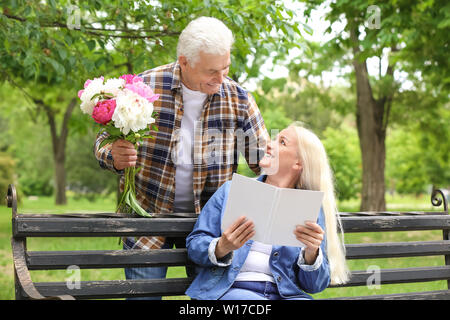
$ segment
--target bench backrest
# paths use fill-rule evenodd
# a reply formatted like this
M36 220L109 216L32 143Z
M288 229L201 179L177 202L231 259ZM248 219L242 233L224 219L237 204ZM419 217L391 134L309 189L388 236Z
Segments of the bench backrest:
M173 237L186 237L191 231L197 218L133 218L109 214L72 214L54 215L32 214L17 214L17 207L11 198L10 205L13 210L13 231L12 244L16 278L16 298L66 297L71 296L79 299L133 297L138 296L162 296L183 295L192 280L188 278L179 278L150 280L128 280L82 281L79 288L69 288L66 282L32 283L28 270L39 270L66 269L73 265L81 269L169 266L184 266L192 264L187 258L186 249L144 250L59 251L26 251L26 239L32 237L126 237L159 235ZM438 266L380 270L379 279L382 284L447 280L450 289L450 241L449 237L450 219L446 205L445 210L438 212L414 212L340 213L345 233L423 230L443 230L443 239L438 241L419 241L411 242L346 244L347 259L362 259L442 255L446 265ZM369 270L357 271L353 271L350 281L343 286L366 286L373 273ZM415 298L436 298L449 297L450 290L417 293ZM411 294L404 295L400 294L396 298L411 298Z

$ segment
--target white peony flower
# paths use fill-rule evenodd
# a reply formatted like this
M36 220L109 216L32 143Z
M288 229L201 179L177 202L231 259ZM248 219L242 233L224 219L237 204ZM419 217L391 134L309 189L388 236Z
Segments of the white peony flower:
M120 88L124 87L125 83L125 80L123 79L117 78L113 78L106 81L103 87L103 91L106 93L109 93L113 95L114 96L116 96L120 90Z
M153 104L141 96L127 89L120 90L116 98L116 107L112 119L116 128L119 128L123 134L127 135L130 131L136 132L142 129L146 129L150 123L156 122L154 118L152 118L153 108Z
M96 98L92 100L91 99L94 95L99 93L103 91L104 89L103 78L97 78L93 80L89 83L89 84L84 90L80 98L82 102L80 106L81 109L83 113L91 115L95 106L99 99L97 98Z

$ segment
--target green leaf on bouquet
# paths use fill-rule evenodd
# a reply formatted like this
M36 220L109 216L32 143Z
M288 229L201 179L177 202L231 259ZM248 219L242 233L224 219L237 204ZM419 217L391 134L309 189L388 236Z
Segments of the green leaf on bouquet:
M151 130L153 130L157 132L159 131L158 127L153 123L152 125L151 123Z
M130 196L130 192L128 191L124 194L125 198L124 200L125 204L126 204L130 207L132 207L131 204Z
M98 97L102 95L102 93L96 93L98 94L94 94L91 98L90 100L92 101L93 100Z
M113 94L105 92L101 92L96 94L95 94L91 97L91 101L98 97L102 98L100 99L102 100L106 99L110 99L114 97Z
M115 136L110 136L106 138L100 143L99 148L100 149L102 148L107 144L115 142L118 138Z
M116 128L115 126L111 124L111 122L105 127L105 131L109 133L112 136L116 136L114 137L120 138L122 136L122 132L121 132L120 128Z
M153 217L148 213L142 208L141 208L134 195L130 191L128 194L127 201L128 199L127 204L129 204L132 209L138 214L145 217Z
M126 140L133 144L134 145L136 144L136 140L137 140L135 136L135 134L130 134L126 136L125 139Z

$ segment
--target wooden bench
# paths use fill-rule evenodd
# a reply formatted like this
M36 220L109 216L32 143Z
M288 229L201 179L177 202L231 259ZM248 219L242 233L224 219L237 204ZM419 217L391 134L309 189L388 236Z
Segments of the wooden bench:
M144 218L134 218L119 216L115 214L18 214L15 188L11 185L8 191L7 201L12 210L12 246L15 275L15 291L16 299L90 299L136 297L141 296L182 296L193 279L187 278L144 280L81 281L78 288L70 288L66 282L47 282L33 283L29 270L43 270L66 269L72 266L83 269L165 266L192 266L187 257L186 249L145 250L59 251L27 251L27 238L36 237L114 237L154 235L162 235L170 237L187 237L196 222L196 217ZM438 189L432 196L432 203L436 206L443 205L444 211L422 212L372 212L340 213L345 233L362 232L380 232L422 230L443 230L443 239L439 241L423 241L388 243L363 243L346 245L348 259L362 259L423 256L442 256L446 265L438 266L380 270L380 284L406 283L447 280L447 290L428 292L404 293L363 297L349 297L344 299L450 299L450 241L449 237L450 221L446 199ZM352 271L351 281L344 286L366 286L373 275L372 271Z

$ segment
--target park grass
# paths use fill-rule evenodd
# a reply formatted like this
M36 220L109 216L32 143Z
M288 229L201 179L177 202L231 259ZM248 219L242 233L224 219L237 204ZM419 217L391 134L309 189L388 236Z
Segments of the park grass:
M93 202L86 199L69 196L67 206L55 206L51 197L40 197L37 201L24 198L18 209L19 213L56 213L114 212L114 194L109 197L102 197ZM5 300L14 299L14 276L10 241L11 235L11 210L0 205L0 299ZM367 287L331 288L312 296L317 299L336 297L348 297L358 295L366 295L440 290L448 289L446 281L435 281L421 283L384 285L377 289L371 289ZM117 238L33 238L28 240L27 245L29 250L116 250L120 249ZM438 240L442 239L442 231L413 231L409 232L367 233L345 234L345 243L395 242L400 241ZM348 263L351 270L366 270L370 267L377 266L382 269L389 268L401 268L427 266L439 266L445 264L443 256L431 257L399 258L382 259L349 260ZM393 211L433 211L428 197L421 196L417 197L405 196L401 197L386 195L387 209ZM82 269L81 274L82 281L97 280L125 280L123 269L98 269L86 270ZM65 281L70 274L65 270L53 270L49 271L31 271L32 280L38 282L55 281ZM358 211L358 200L351 200L339 204L339 210L348 212ZM168 277L185 277L186 275L184 267L171 267L168 271ZM164 298L167 299L189 299L185 296Z

